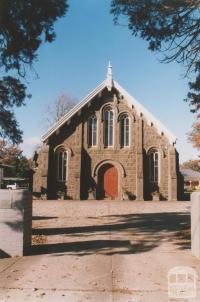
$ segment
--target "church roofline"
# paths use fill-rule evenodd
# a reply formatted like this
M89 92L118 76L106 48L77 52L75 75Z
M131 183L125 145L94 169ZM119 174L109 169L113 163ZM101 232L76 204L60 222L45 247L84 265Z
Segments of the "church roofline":
M154 126L160 134L164 133L164 134L168 139L171 144L175 144L177 140L177 137L170 131L155 117L142 105L133 97L119 84L115 81L114 82L114 86L124 97L128 102L130 106L133 105L138 115L142 114L149 125L150 125L153 123Z
M170 144L175 144L177 139L175 135L171 132L156 118L144 107L134 98L122 87L115 81L112 78L112 87L116 88L120 93L126 99L130 106L134 106L135 109L138 115L142 114L149 125L153 124L159 133L160 134L164 134L168 139ZM50 128L47 131L42 137L42 141L44 142L61 127L77 113L100 92L107 87L108 90L110 90L110 81L108 84L108 79L106 79L84 98L73 108L68 112L57 122Z
M80 110L94 97L106 87L106 80L105 80L99 85L90 93L84 98L68 112L62 117L61 117L59 121L56 122L53 126L48 129L46 133L42 136L42 140L43 142L49 138L52 134L62 126L73 116Z

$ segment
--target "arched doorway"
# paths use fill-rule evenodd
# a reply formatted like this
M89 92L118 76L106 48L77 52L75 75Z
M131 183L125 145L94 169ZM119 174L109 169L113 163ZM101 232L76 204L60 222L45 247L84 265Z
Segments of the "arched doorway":
M107 163L100 167L98 174L98 199L114 199L118 198L119 193L118 190L118 171L116 167L111 164Z

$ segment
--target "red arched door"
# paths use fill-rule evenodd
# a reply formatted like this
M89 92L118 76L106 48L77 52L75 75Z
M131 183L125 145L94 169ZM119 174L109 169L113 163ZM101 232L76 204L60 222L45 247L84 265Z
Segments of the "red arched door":
M100 168L99 175L99 198L101 198L116 199L118 196L118 172L116 168L112 165L110 164L106 164Z

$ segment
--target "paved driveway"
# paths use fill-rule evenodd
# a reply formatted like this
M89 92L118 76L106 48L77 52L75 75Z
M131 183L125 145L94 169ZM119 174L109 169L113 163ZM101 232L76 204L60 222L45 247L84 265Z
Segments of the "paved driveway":
M10 259L0 259L0 301L68 301L72 302L89 301L143 302L148 301L169 301L167 290L167 274L169 269L175 266L193 266L200 277L200 261L191 256L190 247L190 202L135 202L91 201L35 201L33 212L33 245L29 256ZM200 282L198 277L198 300L192 301L200 301Z

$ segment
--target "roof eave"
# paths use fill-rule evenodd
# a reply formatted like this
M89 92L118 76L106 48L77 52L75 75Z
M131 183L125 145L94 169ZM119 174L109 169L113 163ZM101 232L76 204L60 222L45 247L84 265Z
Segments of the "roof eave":
M130 105L131 106L133 105L139 117L141 113L142 113L148 124L151 125L152 122L154 126L160 134L164 134L172 145L176 143L177 139L175 135L170 131L157 119L144 107L134 98L122 87L117 82L113 80L112 85L115 88L123 95ZM42 142L45 142L52 135L62 126L73 116L77 113L89 102L99 93L106 87L108 86L107 80L105 80L99 85L90 93L84 98L71 110L67 113L57 122L50 128L47 131L42 137Z
M57 122L50 128L47 131L41 138L42 142L44 142L57 130L63 125L73 116L80 110L84 107L85 103L86 104L94 97L106 87L106 81L104 80L101 84L96 87L93 91L84 98L73 108L68 112Z
M133 105L138 115L143 114L144 117L149 125L152 123L161 135L163 132L164 134L168 139L171 144L175 144L177 140L177 137L170 131L156 118L144 107L121 86L118 82L114 81L114 87L120 91L121 93L131 105Z

